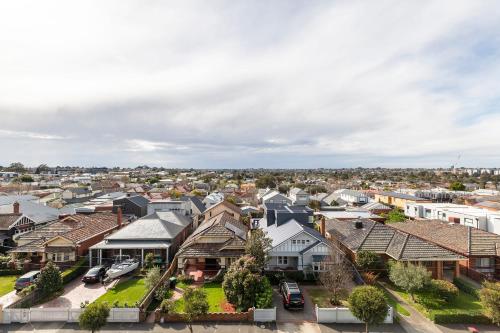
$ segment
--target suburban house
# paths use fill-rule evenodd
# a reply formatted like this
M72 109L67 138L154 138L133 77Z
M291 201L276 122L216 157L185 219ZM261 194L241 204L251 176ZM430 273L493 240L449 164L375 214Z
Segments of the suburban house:
M268 237L272 238L272 248L270 252L270 259L266 266L266 270L277 270L320 271L324 269L324 263L330 254L331 250L327 240L317 231L293 219L280 223L276 222L271 224L264 218L259 221L259 227L266 232Z
M140 260L142 266L144 263L144 258L147 253L152 253L160 258L162 263L166 264L170 263L176 252L179 247L188 236L191 230L192 222L190 218L181 213L172 211L164 212L158 211L143 217L131 223L114 233L107 236L100 242L94 245L90 249L91 264L112 260L116 256L128 255L132 258Z
M220 192L216 191L211 193L204 198L202 202L208 208L211 206L216 204L224 200L224 194Z
M147 206L147 214L151 214L155 212L165 212L169 211L173 212L177 212L183 215L187 216L191 216L191 202L186 200L176 199L154 199L149 202Z
M118 229L125 223L120 212L117 214L100 212L91 214L77 214L61 218L59 221L51 223L35 230L21 235L17 241L19 245L9 252L15 257L25 257L29 259L33 269L44 265L46 261L51 260L62 267L70 266L81 257L86 255L90 247L103 239L107 235Z
M19 204L18 202L13 202L13 213L0 214L0 247L6 246L10 247L14 246L13 236L19 234L34 230L35 226L35 222L28 217L20 213Z
M314 225L313 215L314 211L310 208L306 206L295 206L279 203L264 203L264 211L265 223L269 226L275 224L279 226L283 224L292 219L304 225L313 227Z
M206 209L203 214L205 218L205 219L209 219L218 215L223 212L225 212L230 215L235 219L239 221L242 215L242 213L241 209L237 206L227 201L222 201Z
M481 281L486 278L500 280L500 235L488 232L459 224L445 222L437 220L418 220L391 224L394 229L401 231L455 252L465 258L459 262L461 273L477 281Z
M289 197L292 201L293 206L294 205L306 205L309 203L310 197L309 193L299 188L295 187L289 191Z
M225 210L201 223L197 228L186 240L182 245L177 253L178 259L178 268L185 274L191 274L197 279L203 278L203 276L216 274L219 269L228 267L234 260L244 255L247 236L249 228Z
M375 202L370 202L366 204L359 207L368 211L372 214L378 215L382 214L386 214L390 212L392 208L382 203L374 201Z
M116 212L119 206L121 209L123 214L128 215L133 215L139 218L144 216L148 214L147 210L149 201L148 199L141 195L131 195L130 193L126 193L128 194L124 197L113 200L113 211Z
M365 193L358 191L347 189L341 189L334 192L339 196L339 198L351 205L357 206L366 204L369 200L368 196Z
M460 275L460 270L459 263L466 259L465 256L431 241L426 240L414 235L390 226L368 219L357 219L344 221L333 219L328 220L322 219L320 230L324 230L326 237L332 240L336 246L343 250L350 259L354 262L358 252L363 250L375 252L380 255L385 262L391 259L398 261L416 263L424 265L432 274L433 278L439 279L450 278Z
M292 205L292 199L291 199L275 190L271 190L262 196L261 201L262 204L271 203L281 204L286 205Z
M420 198L409 194L405 194L396 192L379 192L374 194L375 201L383 203L404 210L408 203L429 203L433 201L429 199Z
M62 199L66 201L71 201L75 199L87 199L91 197L93 192L89 189L85 187L76 187L74 188L68 188L64 190L61 194Z
M484 209L471 206L448 203L408 203L405 208L405 215L413 219L436 219L447 222L455 223L479 229L497 234L500 234L500 213Z

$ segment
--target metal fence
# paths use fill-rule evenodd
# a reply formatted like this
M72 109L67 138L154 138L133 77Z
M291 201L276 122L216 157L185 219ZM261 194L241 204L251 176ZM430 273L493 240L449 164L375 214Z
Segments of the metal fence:
M318 323L363 323L353 315L349 309L344 307L324 308L319 308L316 304L315 308L316 318ZM393 308L389 307L388 313L383 323L389 324L393 324Z
M271 322L276 321L276 307L269 309L255 309L254 312L254 322Z

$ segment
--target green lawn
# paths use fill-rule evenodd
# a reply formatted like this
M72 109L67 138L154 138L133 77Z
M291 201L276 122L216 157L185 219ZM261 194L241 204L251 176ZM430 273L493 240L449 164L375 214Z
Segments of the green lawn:
M209 305L209 312L223 312L222 304L225 302L225 296L222 287L220 283L206 283L202 287L206 293ZM178 313L182 313L184 310L184 299L180 298L174 302L174 312Z
M111 307L117 300L119 304L122 307L125 303L129 306L134 306L137 301L138 303L147 292L143 278L137 278L133 277L131 278L119 283L114 287L110 289L103 295L96 300L96 302L107 302Z
M14 285L17 278L17 276L9 275L7 276L0 276L0 296L2 296L14 290Z
M331 299L330 292L322 288L308 288L307 293L310 297L313 304L317 304L319 308L331 308L335 306L331 304L330 299ZM342 305L347 305L348 291L346 290L342 293L341 297L341 301Z
M387 302L390 306L394 308L397 313L407 316L410 316L410 312L399 303L386 289L379 285L374 285L383 292Z
M420 292L415 294L415 302L411 300L410 295L403 291L392 286L391 286L403 299L416 308L416 309L427 317L432 319L437 314L467 314L471 315L475 314L479 315L483 313L483 308L479 300L472 296L460 290L459 291L459 295L453 301L446 302L439 300L432 292L426 291Z

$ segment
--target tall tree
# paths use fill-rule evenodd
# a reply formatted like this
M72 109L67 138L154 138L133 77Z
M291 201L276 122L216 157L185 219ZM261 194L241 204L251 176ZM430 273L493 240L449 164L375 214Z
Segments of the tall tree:
M244 256L235 261L230 267L224 277L224 280L222 286L227 300L241 310L246 310L249 308L254 306L256 302L256 296L259 291L262 277L260 273L260 268L253 257L248 256Z
M14 162L16 163L11 163L9 167L8 166L7 171L15 172L20 173L24 173L26 172L26 168L25 167L22 163L18 162Z
M49 296L63 289L63 284L61 274L59 269L52 261L48 261L46 265L41 269L41 272L36 282L36 288L40 291L43 296Z
M323 271L319 274L319 279L321 283L331 294L330 301L332 305L340 305L342 294L346 291L347 285L352 279L353 273L352 275L353 269L352 265L348 262L343 253L340 252L336 247L332 246L330 251L329 258L324 261L323 265L325 266Z
M383 322L388 312L388 306L383 293L378 289L372 286L359 286L354 289L348 299L349 308L354 316L365 323L365 332L369 333L369 325L379 324Z
M272 238L268 237L266 232L259 228L252 230L246 244L245 249L246 254L254 258L256 263L261 271L263 270L269 258L269 253L272 247Z
M184 301L184 311L186 315L186 318L189 324L190 329L192 330L191 324L193 320L200 316L208 313L209 307L207 296L206 292L201 288L194 288L190 287L185 290L183 295Z

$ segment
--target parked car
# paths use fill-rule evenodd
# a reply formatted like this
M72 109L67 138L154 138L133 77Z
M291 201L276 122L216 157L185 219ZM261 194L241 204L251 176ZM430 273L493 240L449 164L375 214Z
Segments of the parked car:
M40 271L31 271L27 273L18 278L15 283L15 291L19 291L33 284L34 284L40 273Z
M281 281L279 287L280 293L283 299L283 304L286 309L304 309L304 298L299 288L298 284L294 281Z
M95 266L90 269L82 278L82 282L87 283L91 283L100 282L104 277L106 273L106 267L102 265L98 265L100 266Z

